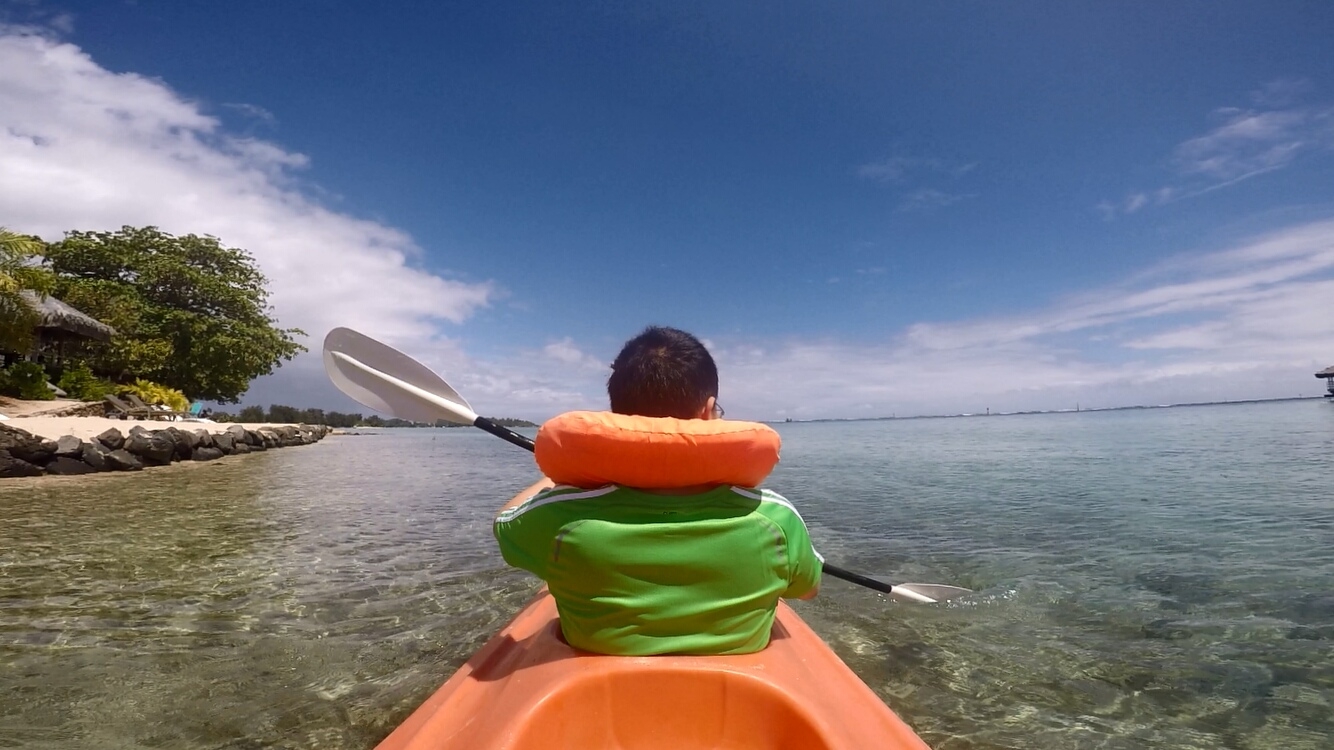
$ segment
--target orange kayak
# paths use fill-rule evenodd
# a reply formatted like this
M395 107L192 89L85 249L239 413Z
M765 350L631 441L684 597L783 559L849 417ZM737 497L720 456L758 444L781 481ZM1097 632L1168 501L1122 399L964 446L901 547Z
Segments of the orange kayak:
M697 748L824 750L928 750L927 745L872 692L786 604L780 603L769 646L761 652L735 656L675 656L619 657L592 654L572 648L561 638L554 601L543 591L482 648L433 695L378 746L378 750L559 750L565 748L608 750L689 750Z

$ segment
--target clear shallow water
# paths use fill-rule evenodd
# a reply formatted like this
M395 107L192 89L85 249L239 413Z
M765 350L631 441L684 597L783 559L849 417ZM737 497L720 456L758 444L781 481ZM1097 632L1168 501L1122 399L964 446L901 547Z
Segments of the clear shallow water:
M818 546L831 561L892 580L951 583L979 590L966 600L937 608L894 604L862 589L828 579L819 598L797 608L873 688L936 748L1330 748L1334 721L1334 405L1310 402L1015 417L783 425L784 462L770 484L801 506ZM125 476L5 482L0 495L0 747L370 748L515 612L535 586L529 577L503 568L489 533L490 511L535 476L530 456L480 432L420 430L328 439L319 445Z

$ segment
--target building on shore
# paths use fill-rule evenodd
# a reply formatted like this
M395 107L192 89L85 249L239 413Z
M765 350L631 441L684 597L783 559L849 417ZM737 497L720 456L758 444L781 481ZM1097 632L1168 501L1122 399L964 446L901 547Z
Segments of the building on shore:
M41 295L30 290L21 290L20 295L33 314L34 335L28 352L0 352L0 365L6 365L18 360L25 359L59 367L67 355L76 351L86 341L108 342L117 333L114 329L60 300L48 295Z
M1315 373L1315 378L1322 378L1326 379L1328 386L1328 392L1326 395L1327 398L1334 398L1334 366L1330 366L1319 372Z

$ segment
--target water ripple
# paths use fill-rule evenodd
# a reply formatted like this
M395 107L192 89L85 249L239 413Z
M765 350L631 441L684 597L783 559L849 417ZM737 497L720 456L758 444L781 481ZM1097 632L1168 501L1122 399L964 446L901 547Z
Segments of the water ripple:
M803 616L883 698L939 750L1007 748L1328 748L1334 728L1334 509L1327 490L1334 465L1334 410L1324 403L1295 403L1070 415L784 425L784 460L771 485L799 503L822 552L834 562L895 581L941 582L976 588L975 594L936 608L904 605L841 582L828 581L815 601L798 604ZM119 476L13 481L0 486L0 727L0 748L367 748L383 737L518 609L535 584L500 562L488 529L492 510L536 475L530 457L480 432L424 430L332 439L311 447Z

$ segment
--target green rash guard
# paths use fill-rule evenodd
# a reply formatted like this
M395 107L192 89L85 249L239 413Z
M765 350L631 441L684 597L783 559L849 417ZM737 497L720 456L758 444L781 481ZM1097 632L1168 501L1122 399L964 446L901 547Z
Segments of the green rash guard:
M758 651L767 645L779 597L798 598L818 587L822 560L812 545L803 520L789 501L772 491L726 486L689 496L658 495L614 485L592 490L559 486L540 493L498 516L493 529L506 563L542 577L556 601L563 633L570 645L592 652L620 655L685 654L734 654Z

